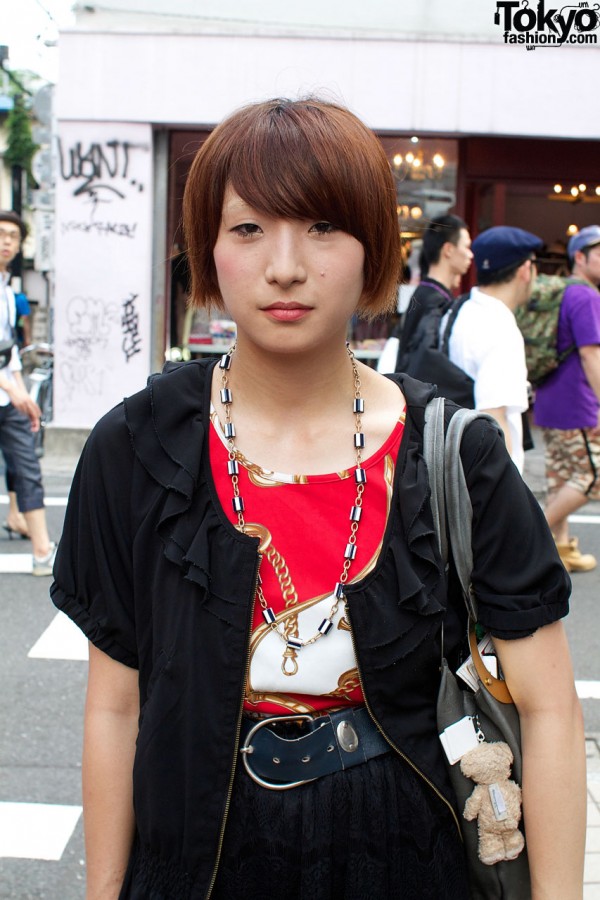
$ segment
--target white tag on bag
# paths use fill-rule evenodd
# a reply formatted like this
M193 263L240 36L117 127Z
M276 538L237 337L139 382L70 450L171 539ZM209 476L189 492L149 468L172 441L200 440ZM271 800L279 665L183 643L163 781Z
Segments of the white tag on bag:
M490 636L486 635L478 644L479 652L485 666L494 678L498 678L498 664L494 648L493 642ZM475 693L480 687L479 679L471 655L467 660L460 666L456 673Z
M440 734L440 741L450 764L453 765L457 762L469 751L478 746L479 742L472 717L466 716L449 726Z

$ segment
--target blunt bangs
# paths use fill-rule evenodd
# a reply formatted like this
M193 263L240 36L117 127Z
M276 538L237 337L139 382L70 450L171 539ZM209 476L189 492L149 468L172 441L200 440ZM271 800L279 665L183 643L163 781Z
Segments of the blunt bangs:
M229 183L246 203L265 214L293 219L326 220L356 238L365 249L364 290L358 313L370 318L395 308L396 292L401 270L400 239L397 219L395 184L383 148L373 133L348 110L324 101L309 99L300 101L274 100L246 107L231 116L216 128L198 152L191 169L184 195L184 224L192 277L192 302L197 305L223 306L218 286L212 253L219 231L224 193Z
M323 111L312 105L299 110L289 107L275 107L268 118L257 120L242 141L242 146L230 170L231 184L240 196L252 206L267 214L299 219L324 218L361 240L362 234L352 196L352 161L342 151L336 156L336 148L343 145L345 135L336 132L334 120L324 129Z

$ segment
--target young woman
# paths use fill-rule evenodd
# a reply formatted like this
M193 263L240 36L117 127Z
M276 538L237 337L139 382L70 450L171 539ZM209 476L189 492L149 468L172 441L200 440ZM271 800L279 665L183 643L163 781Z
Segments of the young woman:
M187 182L184 212L194 303L225 308L238 325L235 349L217 362L203 360L172 368L100 420L86 446L73 486L52 589L54 602L77 622L91 639L83 773L89 900L264 897L306 900L466 899L468 890L455 802L446 775L435 720L442 623L446 648L456 661L465 636L462 600L449 596L435 541L422 448L423 412L434 389L407 378L387 379L355 360L346 345L348 321L355 314L371 318L393 307L400 262L394 183L379 141L344 108L313 99L267 102L242 109L217 127L198 153ZM525 817L535 900L581 898L585 797L583 729L561 617L567 613L568 582L540 510L511 463L497 430L481 420L466 430L462 454L474 508L474 581L481 622L494 634L500 661L520 713L523 733Z

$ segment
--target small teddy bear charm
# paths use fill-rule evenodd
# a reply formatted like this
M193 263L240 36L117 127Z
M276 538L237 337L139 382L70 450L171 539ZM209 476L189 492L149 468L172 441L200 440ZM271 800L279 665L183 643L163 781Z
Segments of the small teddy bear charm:
M478 820L478 854L481 862L487 865L493 865L501 861L515 859L524 847L524 838L518 826L521 816L521 788L509 778L513 759L512 751L505 742L483 742L463 756L460 761L461 772L477 784L466 802L463 815L467 821Z

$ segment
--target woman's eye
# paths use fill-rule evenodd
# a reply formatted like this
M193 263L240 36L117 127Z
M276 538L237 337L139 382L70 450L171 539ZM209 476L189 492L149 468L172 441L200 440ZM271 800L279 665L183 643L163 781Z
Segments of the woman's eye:
M330 234L334 232L339 230L336 226L328 222L317 222L311 227L310 231L315 232L319 234Z
M253 223L243 223L235 227L231 230L237 233L244 237L248 237L260 233L261 230L259 226Z

